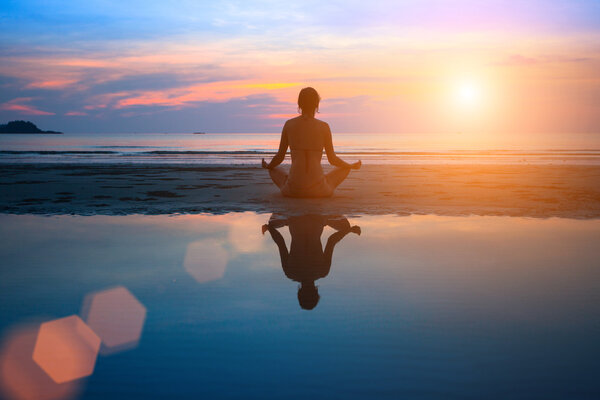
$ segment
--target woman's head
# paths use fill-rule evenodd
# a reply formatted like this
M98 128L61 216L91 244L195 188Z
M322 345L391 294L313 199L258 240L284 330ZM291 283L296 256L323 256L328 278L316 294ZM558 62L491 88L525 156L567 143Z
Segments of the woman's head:
M314 88L310 87L306 87L301 90L298 97L298 106L302 111L303 114L314 114L314 112L318 110L319 106L320 99L321 99L318 93Z

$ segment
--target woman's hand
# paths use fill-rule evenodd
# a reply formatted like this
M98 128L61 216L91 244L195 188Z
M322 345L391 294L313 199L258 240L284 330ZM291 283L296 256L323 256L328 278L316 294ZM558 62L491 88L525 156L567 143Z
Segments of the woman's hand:
M361 168L362 163L360 160L350 165L351 169L355 169L357 170Z
M263 157L262 162L262 168L267 169L268 169L268 165L264 159Z

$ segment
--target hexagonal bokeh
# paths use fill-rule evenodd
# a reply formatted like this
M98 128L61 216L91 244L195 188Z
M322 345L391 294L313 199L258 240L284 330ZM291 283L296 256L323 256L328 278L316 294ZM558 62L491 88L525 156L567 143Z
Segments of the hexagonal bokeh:
M74 381L58 384L34 362L32 356L39 330L41 324L27 324L12 328L4 337L0 353L0 398L12 400L64 400L76 398L80 391L80 381Z
M101 341L94 331L77 316L73 315L68 317L58 319L41 324L33 352L33 360L57 383L63 383L91 375L93 372Z
M227 251L223 248L222 243L213 239L206 239L193 242L188 245L184 261L184 268L197 282L204 283L220 279L224 276L225 271L229 258Z
M139 301L127 288L121 286L89 294L84 303L86 322L102 340L101 354L105 355L133 348L139 343L146 316L146 309Z

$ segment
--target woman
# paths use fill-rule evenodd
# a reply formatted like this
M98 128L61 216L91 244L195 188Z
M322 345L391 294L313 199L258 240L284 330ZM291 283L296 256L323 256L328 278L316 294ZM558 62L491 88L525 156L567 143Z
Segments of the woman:
M333 148L331 131L328 124L314 117L319 107L320 97L316 90L310 86L299 91L298 104L301 115L286 122L283 128L278 152L268 164L262 159L262 167L268 169L272 179L279 188L284 196L293 197L328 197L332 195L334 190L347 176L351 169L360 169L361 161L349 164L339 158ZM284 169L279 166L284 159L288 146L290 147L292 164L288 175ZM329 163L337 168L327 174L324 174L321 163L324 148Z

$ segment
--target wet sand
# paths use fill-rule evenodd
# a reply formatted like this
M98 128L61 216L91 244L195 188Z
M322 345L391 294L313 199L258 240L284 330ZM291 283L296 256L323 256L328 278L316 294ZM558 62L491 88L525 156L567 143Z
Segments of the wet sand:
M366 165L359 171L352 171L349 177L338 189L332 199L291 199L282 197L265 170L258 167L234 166L119 165L13 164L0 167L0 213L103 215L195 213L223 213L237 211L302 213L377 214L497 215L539 217L600 218L600 166L576 165Z

